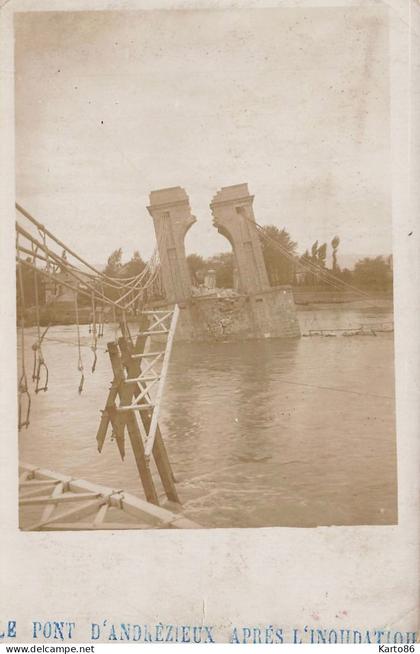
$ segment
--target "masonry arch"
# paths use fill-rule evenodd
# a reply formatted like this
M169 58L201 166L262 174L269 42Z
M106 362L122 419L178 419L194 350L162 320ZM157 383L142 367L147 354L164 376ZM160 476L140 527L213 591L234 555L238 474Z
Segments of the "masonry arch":
M221 236L225 238L232 248L233 255L223 255L226 261L219 262L219 281L216 280L216 271L210 273L210 287L223 286L233 288L245 295L262 292L270 288L269 281L263 257L261 245L253 211L253 197L249 193L247 183L221 188L212 199L210 206L213 217L213 224ZM162 282L167 302L181 302L193 296L193 282L186 256L185 241L187 233L196 220L192 214L188 196L185 190L179 187L151 191L148 210L153 218L161 265ZM220 282L220 270L222 270L225 263L225 274L229 275L229 265L231 270L231 279ZM207 286L203 278L203 289Z
M200 224L201 230L192 230L186 234L185 249L192 279L193 288L197 289L210 290L215 288L234 289L234 255L231 244L225 236L218 233L208 221L203 220Z

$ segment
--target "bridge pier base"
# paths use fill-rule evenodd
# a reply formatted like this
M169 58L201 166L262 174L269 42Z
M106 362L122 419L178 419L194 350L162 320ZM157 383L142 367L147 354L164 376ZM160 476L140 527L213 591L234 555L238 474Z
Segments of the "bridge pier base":
M176 336L176 341L229 341L272 338L292 338L301 336L295 309L292 291L288 285L269 289L255 294L240 295L224 297L207 296L195 297L180 304L180 314Z

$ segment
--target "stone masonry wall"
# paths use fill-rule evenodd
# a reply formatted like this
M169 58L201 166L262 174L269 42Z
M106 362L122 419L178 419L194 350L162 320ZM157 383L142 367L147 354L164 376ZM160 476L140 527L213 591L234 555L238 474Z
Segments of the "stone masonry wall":
M180 305L180 316L176 336L176 341L231 341L264 338L287 337L299 337L300 333L298 321L296 315L292 292L290 287L277 287L261 293L226 297L200 297L194 298Z

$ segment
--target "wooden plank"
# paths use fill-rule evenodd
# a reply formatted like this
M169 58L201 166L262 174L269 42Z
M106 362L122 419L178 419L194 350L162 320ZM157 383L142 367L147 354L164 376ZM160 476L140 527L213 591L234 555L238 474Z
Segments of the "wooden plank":
M122 501L122 508L124 512L140 521L146 520L154 525L168 524L173 521L177 517L175 513L169 511L159 506L147 506L147 503L142 502L132 496L128 498L125 496Z
M153 381L157 381L161 378L160 377L159 375L151 376L146 376L140 375L139 377L133 378L129 378L125 379L123 383L127 384L134 383L143 382L145 383Z
M19 483L19 487L21 488L32 487L45 487L53 485L58 483L58 480L54 479L50 479L52 480L39 480L23 481Z
M108 503L101 505L94 519L93 524L96 527L100 525L105 520L106 514L108 510Z
M45 525L63 524L67 518L72 518L72 523L66 521L66 525L75 524L82 518L93 513L104 512L101 507L111 507L121 510L121 516L125 512L136 519L135 528L142 528L147 524L151 528L169 527L190 528L202 528L199 524L193 522L167 508L157 506L123 491L114 489L80 479L71 479L70 477L46 470L36 470L40 477L56 478L68 480L59 484L67 488L70 492L76 494L80 499L82 492L100 496L93 501L89 501L81 506L73 506L66 510L63 505L64 512L59 512L44 521L40 521L27 528L21 527L26 530L41 529ZM94 524L96 515L92 517L92 523L83 523L83 528L89 528L89 524ZM49 505L44 509L48 512L54 511L54 505Z
M135 396L133 405L137 403L144 398L145 398L146 403L149 399L145 396L148 395L150 391L160 379L161 378L157 377L153 381L148 383L144 386L139 394ZM131 401L131 396L130 398L130 403ZM150 402L147 403L150 404Z
M146 357L140 357L147 359L147 362L145 368L141 368L141 362L137 362L140 364L137 366L132 365L132 368L138 370L137 374L141 373L141 377L145 377L151 370L154 374L154 367L162 357L161 353L159 353L154 357L148 357L152 359L150 362ZM124 365L128 368L130 367L131 361L133 357L126 352L126 357L127 361L123 361ZM122 344L120 343L120 349ZM131 351L131 348L128 349Z
M65 522L68 518L72 518L77 521L96 511L101 506L104 501L103 498L99 498L92 501L88 501L81 506L74 507L46 520L41 520L27 528L23 528L26 531L42 530L48 523L49 528L53 524Z
M47 521L52 515L58 504L55 503L45 507L41 517L41 521ZM63 493L65 486L65 482L61 481L55 487L52 492L51 497L58 498ZM42 475L42 472L37 473Z
M41 504L46 505L53 504L57 505L65 503L81 501L92 498L96 498L101 494L97 493L74 493L68 492L54 496L46 496L32 497L27 499L22 497L19 501L19 506L37 505Z
M144 448L140 430L135 415L131 412L127 412L126 423L129 436L139 474L147 500L152 503L158 505L159 501L152 476L144 455ZM124 370L116 343L108 343L108 350L115 378L121 378L124 374ZM123 386L119 392L121 403L123 405L130 404L132 396L132 391L129 386Z
M174 477L165 445L160 430L159 425L157 425L155 442L153 448L153 455L161 481L168 499L179 504L180 501L174 481ZM119 342L123 360L126 364L128 375L136 375L140 370L141 362L137 359L133 360L131 350L125 342ZM152 416L152 410L147 411L145 410L139 413L141 419L146 433L149 433ZM140 347L144 346L142 341L137 340L134 349L134 354ZM140 385L136 390L140 390Z
M26 488L21 488L19 492L19 500L38 496L43 496L47 490L44 486L40 487L33 487L35 488L24 487ZM53 491L52 487L50 490Z
M98 446L98 452L102 451L109 425L111 423L118 449L122 460L124 460L125 454L124 421L121 421L115 411L115 402L118 396L120 383L123 381L123 376L120 380L114 376L108 396L105 408L102 413L101 419L96 438Z
M65 484L71 481L72 477L68 475L64 475L60 473L54 472L48 469L41 469L37 468L35 472L35 479L40 480L49 480L53 479L57 481L61 482Z
M113 425L114 433L117 434L116 440L122 459L124 459L125 450L124 439L124 432L126 424L125 415L120 416L115 413L116 408L115 403L119 393L119 388L124 378L124 373L121 379L115 377L111 386L105 409L103 412L97 434L98 450L100 453L102 450L109 424L113 418ZM148 324L148 320L146 316L141 315L139 322L139 329L145 329ZM136 351L142 352L147 338L138 338L137 341L140 349ZM128 339L123 337L119 340L124 342ZM131 345L131 336L129 341Z
M168 310L166 309L162 310L143 310L142 313L141 311L142 315L152 315L167 314L165 315L170 315L171 312L168 314Z
M99 525L83 522L68 523L64 522L60 523L47 524L43 527L43 531L110 531L129 530L150 529L151 525L147 523L142 524L140 523L132 523L116 522L114 523L110 522L102 523Z
M144 352L137 354L133 354L132 353L131 358L135 359L140 358L138 359L147 358L156 357L164 355L164 351L159 351L153 352L149 351L151 352Z
M203 528L202 526L198 524L183 516L179 516L174 519L169 525L170 528L183 529L192 529Z
M117 413L126 413L132 411L142 411L149 410L155 405L147 404L133 404L125 406L121 406L115 409Z
M169 326L164 322L168 319L172 319L173 314L175 310L171 310L166 312L163 316L159 317L158 315L154 314L152 319L152 323L148 327L147 331L151 333L158 333L155 328L159 328L166 332L169 330Z
M114 404L114 406L108 408L107 410L108 416L112 426L113 431L113 435L119 451L121 459L124 460L125 456L125 435L124 431L125 427L124 421L122 421L117 413L117 409Z
M101 418L99 426L96 437L98 450L100 454L102 451L108 429L110 422L110 416L108 411L110 407L114 406L118 393L118 388L113 384L109 393L106 404L105 408L102 412Z
M140 332L140 335L144 336L145 335L153 335L164 334L168 334L169 332L169 330L168 329L165 329L161 330Z

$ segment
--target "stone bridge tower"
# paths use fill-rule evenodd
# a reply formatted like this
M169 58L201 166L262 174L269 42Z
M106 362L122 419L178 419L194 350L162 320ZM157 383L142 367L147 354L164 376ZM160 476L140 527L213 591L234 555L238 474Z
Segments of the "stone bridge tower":
M290 337L300 336L291 287L286 286L270 287L252 206L254 197L249 194L247 184L223 187L214 197L210 205L216 227L231 243L234 254L238 279L238 293L228 294L193 294L184 243L186 233L196 220L191 211L188 196L184 189L177 187L151 191L148 210L153 218L161 264L161 272L166 304L179 303L181 312L177 330L177 339L189 341L236 340L259 338ZM208 280L208 286L214 286L213 281Z
M210 205L213 216L213 223L220 233L228 239L231 244L234 255L238 278L238 290L244 294L258 293L268 290L270 286L253 211L253 196L249 194L248 187L246 183L222 188L214 197Z
M189 229L197 220L191 213L188 194L180 187L174 187L150 192L150 204L147 208L153 219L161 265L162 282L166 300L170 303L186 301L191 297L191 280L185 253L184 238Z

